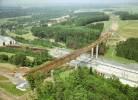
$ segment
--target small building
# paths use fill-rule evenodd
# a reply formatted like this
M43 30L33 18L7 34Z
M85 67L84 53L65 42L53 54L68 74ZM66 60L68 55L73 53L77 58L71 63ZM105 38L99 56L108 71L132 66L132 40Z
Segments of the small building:
M0 46L2 46L15 45L16 43L16 41L10 37L5 36L1 36L0 34Z

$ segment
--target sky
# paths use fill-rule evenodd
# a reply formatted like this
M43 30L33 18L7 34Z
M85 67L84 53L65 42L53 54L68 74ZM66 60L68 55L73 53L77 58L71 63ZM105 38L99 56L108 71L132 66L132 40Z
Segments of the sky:
M138 2L138 0L0 0L0 5L7 5L14 6L29 5L34 5L35 6L42 5L57 4L80 4L78 3L83 4L103 4L118 3L123 3L134 2Z

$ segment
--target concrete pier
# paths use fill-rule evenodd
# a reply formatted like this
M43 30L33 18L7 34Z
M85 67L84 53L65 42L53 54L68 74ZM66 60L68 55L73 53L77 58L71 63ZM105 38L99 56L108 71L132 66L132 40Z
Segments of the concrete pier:
M94 58L94 48L92 48L91 51L91 58Z
M99 47L99 45L97 45L96 48L96 59L98 59Z

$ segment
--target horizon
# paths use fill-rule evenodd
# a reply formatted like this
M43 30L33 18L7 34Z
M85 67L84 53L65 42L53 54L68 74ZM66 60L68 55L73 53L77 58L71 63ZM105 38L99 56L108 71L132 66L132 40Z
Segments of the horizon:
M106 5L111 4L119 4L134 3L138 3L138 1L136 0L115 0L117 1L111 0L101 0L103 1L99 0L94 1L88 0L83 1L77 0L0 0L0 6L22 6L20 7L25 6L31 6L29 7L34 6L32 7L42 6L57 5L75 5L84 4L99 5L103 5L108 4Z

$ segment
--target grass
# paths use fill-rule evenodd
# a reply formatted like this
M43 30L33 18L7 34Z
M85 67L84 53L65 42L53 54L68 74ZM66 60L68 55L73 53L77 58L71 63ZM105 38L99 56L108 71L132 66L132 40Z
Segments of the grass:
M119 26L118 35L119 35L124 38L126 39L131 38L138 38L138 20L132 20L122 21L123 20L119 21Z
M107 43L108 46L109 44L109 48L106 54L105 53L105 58L117 61L118 62L126 64L134 63L138 63L135 61L131 60L121 57L116 56L116 51L115 49L116 45L119 41L123 41L129 38L138 38L138 32L137 34L138 30L138 27L137 29L138 25L138 20L126 20L128 21L120 20L120 19L116 17L116 21L117 21L119 25L119 29L114 34ZM106 22L105 24L105 28L106 26L109 27L109 23L111 22Z
M0 81L4 81L9 79L5 77L0 75Z
M4 52L0 52L0 55L4 55L2 54L7 55L10 57L14 55L13 53Z
M8 33L9 36L14 37L16 37L17 36L23 38L27 40L33 40L38 38L34 36L33 35L31 32L26 33L28 34L19 35L12 32Z
M5 19L0 19L0 24L6 23L8 19L4 18Z
M14 71L17 67L14 65L7 63L0 63L0 70L1 70Z
M73 70L68 70L60 73L60 78L64 80L67 78L72 71Z
M23 38L27 40L33 40L38 38L36 37L30 32L27 34L25 34L21 36Z
M116 52L115 47L110 47L105 55L105 58L119 62L124 64L137 63L136 61L127 59L122 57L116 56Z
M112 22L110 21L104 21L104 27L103 32L106 32L109 28Z
M11 94L18 96L20 96L24 94L24 93L26 93L19 90L15 88L17 87L10 82L0 82L0 88L2 88L3 89Z

